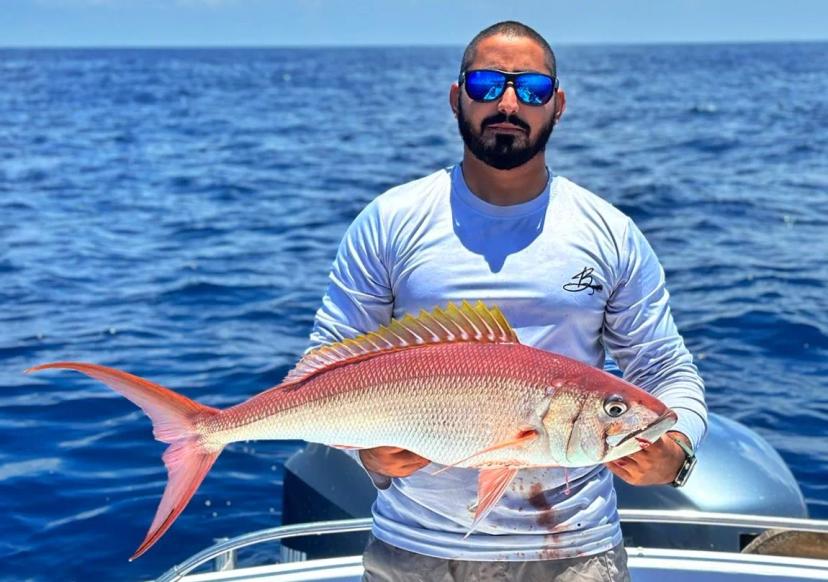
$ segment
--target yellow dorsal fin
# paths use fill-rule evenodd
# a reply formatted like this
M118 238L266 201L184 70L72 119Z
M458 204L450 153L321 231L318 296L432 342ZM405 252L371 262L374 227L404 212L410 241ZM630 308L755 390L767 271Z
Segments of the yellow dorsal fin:
M465 300L458 306L450 302L444 310L438 307L430 312L422 310L417 317L407 315L401 319L393 319L388 325L358 337L320 347L306 354L288 374L281 385L293 384L304 380L328 367L386 352L428 344L459 342L502 343L520 343L498 306L487 307L481 300L473 306Z

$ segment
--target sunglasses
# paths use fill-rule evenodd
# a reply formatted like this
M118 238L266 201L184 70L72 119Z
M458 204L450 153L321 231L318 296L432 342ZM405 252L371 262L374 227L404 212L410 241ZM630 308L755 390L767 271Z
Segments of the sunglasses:
M479 69L461 72L458 82L459 85L465 85L466 92L472 100L480 102L490 102L500 98L509 84L513 86L517 97L520 102L529 105L544 105L551 99L558 87L558 78L540 73L530 72L511 73L497 70Z

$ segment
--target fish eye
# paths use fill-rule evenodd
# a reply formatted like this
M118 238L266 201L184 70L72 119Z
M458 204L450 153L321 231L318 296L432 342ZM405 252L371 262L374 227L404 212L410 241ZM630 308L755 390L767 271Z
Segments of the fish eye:
M628 410L628 406L621 396L617 395L612 395L605 400L604 405L604 409L607 414L612 417L617 417L622 415Z

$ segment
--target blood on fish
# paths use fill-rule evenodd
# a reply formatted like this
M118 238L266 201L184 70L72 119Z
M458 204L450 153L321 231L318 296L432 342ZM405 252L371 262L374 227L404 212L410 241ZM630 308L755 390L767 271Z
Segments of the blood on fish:
M50 369L76 370L104 383L144 410L152 421L154 438L170 445L163 456L169 480L146 537L131 559L137 558L159 540L187 505L222 450L232 443L259 440L302 440L352 448L369 448L393 444L444 466L478 470L478 506L469 534L496 504L522 467L589 466L612 456L604 436L612 436L627 454L636 441L625 446L624 434L660 435L675 423L678 416L655 397L614 376L577 360L522 344L499 308L465 302L398 319L367 334L313 349L302 358L280 384L225 410L202 405L155 383L119 370L82 362L53 362L32 367L29 372ZM627 423L616 419L596 424L585 421L601 410L608 394L619 394L633 405ZM551 497L547 498L539 482L528 495L546 529L564 521L552 508ZM566 468L564 494L573 493ZM570 461L565 452L571 444L578 452ZM638 443L644 448L653 443L639 436Z
M637 442L641 445L642 450L646 449L647 448L653 444L652 441L649 440L645 438L636 436L635 438Z

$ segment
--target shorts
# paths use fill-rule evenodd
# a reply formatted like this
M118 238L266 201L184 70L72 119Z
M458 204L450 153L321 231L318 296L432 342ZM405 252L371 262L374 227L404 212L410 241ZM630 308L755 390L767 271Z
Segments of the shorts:
M442 559L413 553L385 543L371 536L363 556L364 573L362 582L500 582L504 581L537 582L630 582L630 576L627 565L627 555L622 543L608 551L590 556L551 560L529 561L471 561Z

